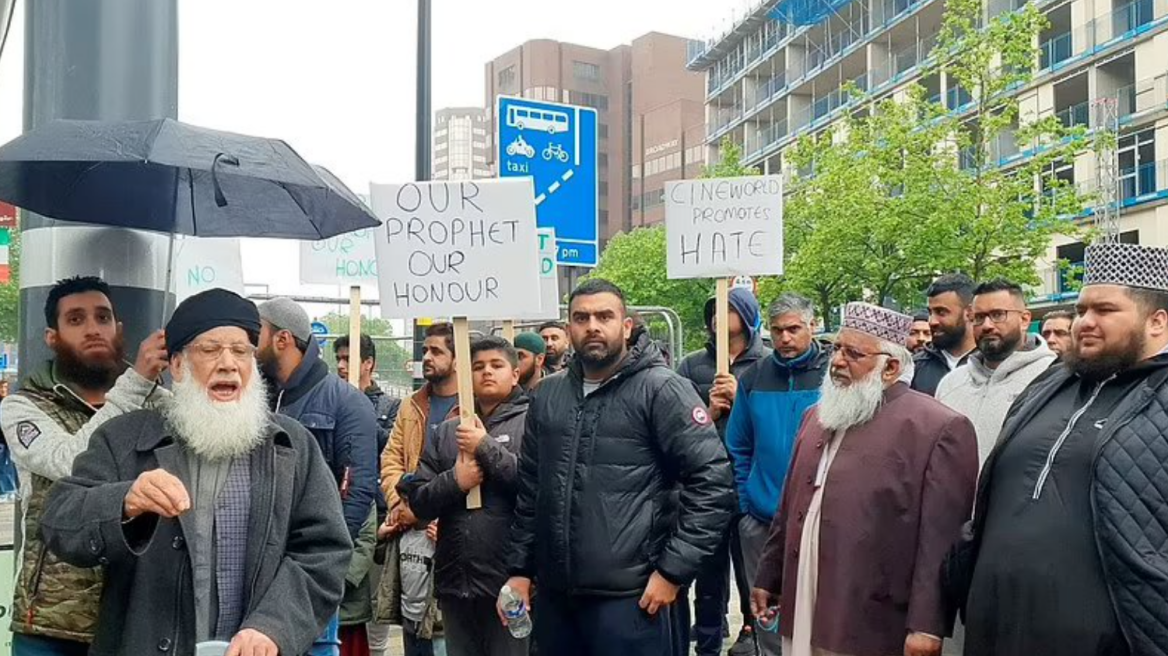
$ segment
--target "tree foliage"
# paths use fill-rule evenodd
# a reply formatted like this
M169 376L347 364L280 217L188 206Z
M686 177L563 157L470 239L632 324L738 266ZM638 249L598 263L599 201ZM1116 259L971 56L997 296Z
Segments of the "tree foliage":
M956 111L926 98L924 88L915 84L903 98L874 101L857 98L867 111L850 114L819 135L803 137L787 154L787 165L798 169L784 214L790 254L784 284L815 299L827 319L836 305L858 299L909 307L921 302L921 291L936 274L962 270L978 280L1002 276L1023 284L1038 284L1035 261L1045 255L1054 233L1073 234L1079 230L1070 218L1081 214L1087 197L1050 173L1057 162L1070 162L1087 144L1082 130L1065 129L1055 116L1019 124L1018 100L1009 93L1032 77L1037 60L1036 38L1045 20L1034 6L997 17L978 30L982 7L980 0L950 0L934 57L934 72L944 71L952 87L968 91L966 107ZM1004 155L1021 154L1011 162Z
M9 228L10 236L9 253L10 281L0 286L0 341L13 342L18 341L19 321L19 304L20 236L19 229L15 228Z

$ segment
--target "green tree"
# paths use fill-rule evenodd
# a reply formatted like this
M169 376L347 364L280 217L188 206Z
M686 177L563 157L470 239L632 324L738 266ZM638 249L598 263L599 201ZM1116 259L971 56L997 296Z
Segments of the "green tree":
M19 230L15 227L9 229L10 236L9 253L10 281L0 286L0 341L13 342L18 341L19 321L19 280L20 258L20 243Z
M714 164L705 166L702 174L702 178L721 178L760 175L758 167L747 166L742 163L742 148L727 135L719 144L720 160Z
M392 323L388 320L377 317L362 316L361 331L373 338L377 352L375 377L387 384L409 390L412 381L411 375L405 367L412 358L412 352L406 349L411 346L409 340L394 339ZM333 312L315 319L327 326L330 335L349 335L349 315ZM333 360L331 343L326 346L325 360L331 364Z
M363 316L361 322L361 331L373 337L393 337L392 323L388 320L377 317ZM314 320L327 326L330 334L339 335L349 335L349 315L335 312L331 312Z
M1038 284L1034 261L1045 255L1054 233L1073 234L1079 230L1072 218L1082 214L1086 196L1050 173L1056 162L1069 161L1087 145L1083 131L1065 129L1054 116L1018 124L1018 102L1009 92L1031 78L1037 60L1036 39L1044 20L1034 7L996 17L979 30L982 7L979 0L950 0L935 53L935 71L946 73L956 96L966 89L970 107L956 112L925 98L925 90L916 84L902 100L869 101L855 94L868 111L851 114L820 135L804 137L787 154L787 165L797 168L785 214L791 245L785 284L816 299L828 319L836 305L859 298L909 307L921 302L921 289L940 272L960 270L979 280L1002 275L1022 284ZM1028 153L1003 164L1004 155Z

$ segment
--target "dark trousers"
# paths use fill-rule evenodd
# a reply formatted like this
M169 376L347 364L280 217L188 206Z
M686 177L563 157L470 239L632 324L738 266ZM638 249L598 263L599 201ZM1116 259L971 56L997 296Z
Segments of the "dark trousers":
M461 599L450 597L439 597L439 606L442 612L448 656L528 656L528 639L516 639L500 621L496 611L496 600L492 598Z
M60 639L18 633L12 635L12 656L84 656L88 653L89 645L85 643Z
M540 594L534 614L536 640L541 653L559 656L675 656L682 647L676 645L677 636L674 630L674 607L662 608L654 617L639 608L640 596L620 598L569 596L545 591Z
M435 656L434 644L431 640L417 637L417 624L409 620L403 620L403 629L402 633L403 641L403 648L405 656Z
M685 647L679 654L688 654L691 621L696 654L700 656L716 656L722 653L724 628L727 624L727 615L730 596L731 565L733 565L734 582L738 590L740 607L745 625L752 626L754 621L750 611L750 582L746 575L737 527L737 522L733 522L717 551L704 562L692 586L694 593L692 620L688 603L689 587L683 588L679 593L678 609L679 639Z

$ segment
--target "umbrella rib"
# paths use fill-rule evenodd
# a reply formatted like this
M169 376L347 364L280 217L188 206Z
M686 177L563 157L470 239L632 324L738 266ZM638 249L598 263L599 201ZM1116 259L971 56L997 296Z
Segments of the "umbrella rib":
M306 216L316 229L318 238L322 238L319 227L312 220L312 216L297 197L289 188L287 184L279 181L277 184L293 201L304 215ZM329 192L326 188L326 194Z

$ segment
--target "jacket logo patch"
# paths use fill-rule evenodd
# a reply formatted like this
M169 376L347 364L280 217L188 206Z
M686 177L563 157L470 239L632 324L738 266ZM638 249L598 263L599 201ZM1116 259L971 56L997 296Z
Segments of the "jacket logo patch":
M17 428L17 437L20 443L26 448L30 448L32 444L41 434L40 430L32 421L23 421L18 423Z
M505 444L509 443L511 439L509 435L501 435L497 437L496 436L495 441L500 444Z
M699 425L706 425L710 423L710 418L708 413L703 407L695 407L691 414L693 421Z

